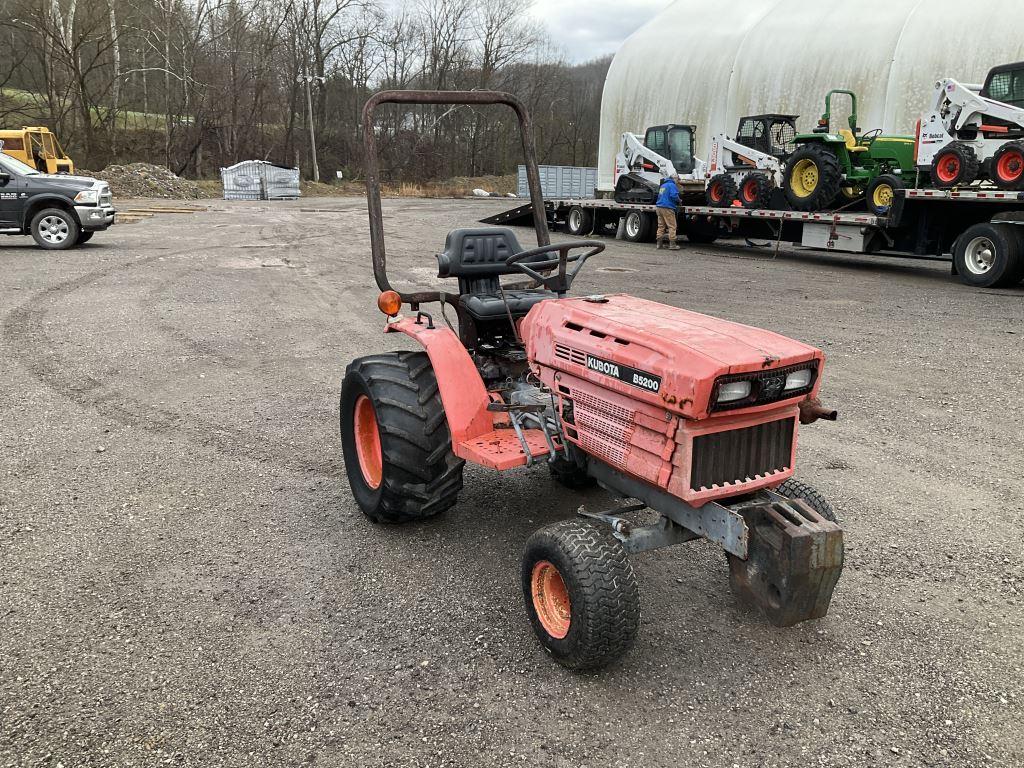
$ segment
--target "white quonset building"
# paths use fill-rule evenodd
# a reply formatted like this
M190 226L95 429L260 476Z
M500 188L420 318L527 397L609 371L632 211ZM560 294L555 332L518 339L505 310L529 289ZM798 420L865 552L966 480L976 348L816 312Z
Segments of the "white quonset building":
M855 91L859 96L859 125L864 131L883 127L887 132L912 133L938 78L951 76L965 83L981 83L991 66L1024 59L1024 0L803 0L743 0L727 4L717 0L678 0L626 40L614 58L605 83L601 113L598 186L611 191L614 160L623 131L642 133L647 126L669 123L697 125L697 155L706 156L709 135L724 131L732 134L740 116L770 112L800 115L798 129L809 131L822 112L825 93L836 87Z

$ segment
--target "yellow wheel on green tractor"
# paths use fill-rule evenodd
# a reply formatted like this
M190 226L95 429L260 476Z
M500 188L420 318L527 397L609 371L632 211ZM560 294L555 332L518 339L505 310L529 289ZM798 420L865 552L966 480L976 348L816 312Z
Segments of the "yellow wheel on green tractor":
M889 216L896 199L896 191L904 188L904 184L901 178L893 174L884 174L877 177L870 182L865 191L866 204L869 211L876 216Z
M814 211L827 210L833 203L839 194L844 181L839 158L833 149L821 143L809 143L799 147L788 159L784 175L783 187L787 200L794 210L803 211Z
M820 176L817 164L812 159L804 158L795 165L790 180L790 187L794 194L801 198L806 198L812 195L818 187Z
M874 205L878 207L887 207L891 205L894 198L894 191L892 187L887 184L880 184L873 190L872 200Z

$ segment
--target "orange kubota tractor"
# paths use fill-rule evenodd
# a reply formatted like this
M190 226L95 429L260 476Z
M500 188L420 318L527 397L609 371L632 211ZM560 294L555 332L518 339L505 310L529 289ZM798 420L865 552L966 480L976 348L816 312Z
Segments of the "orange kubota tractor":
M422 351L385 352L352 361L340 389L340 427L347 474L357 505L375 523L401 523L429 518L457 504L465 460L498 471L546 463L554 479L572 488L597 483L628 502L604 512L586 512L539 530L528 539L522 562L522 587L530 621L543 646L562 664L573 669L600 668L632 646L640 615L637 581L627 555L706 537L727 552L731 586L741 599L761 609L773 624L784 626L826 615L843 564L843 536L830 505L811 487L793 479L798 425L836 416L817 401L825 361L819 350L777 334L623 294L568 297L573 281L587 261L605 248L594 240L550 244L529 118L519 99L504 93L395 91L377 93L365 104L363 118L373 268L388 334L403 333L422 345ZM396 292L387 276L374 121L375 109L384 104L507 104L519 116L538 247L523 249L510 229L473 227L450 232L438 261L439 277L454 280L453 291ZM647 507L660 515L657 524L640 524L629 516ZM442 320L445 303L455 308L458 331ZM501 278L515 273L530 279L526 285L502 285Z

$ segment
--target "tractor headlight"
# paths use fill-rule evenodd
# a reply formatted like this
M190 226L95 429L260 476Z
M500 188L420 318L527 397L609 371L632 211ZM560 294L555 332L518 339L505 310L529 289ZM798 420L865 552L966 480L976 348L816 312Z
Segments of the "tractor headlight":
M99 201L99 190L93 189L80 191L73 200L77 203L87 205L97 205Z
M784 390L787 391L806 388L811 384L812 376L812 372L810 368L799 369L788 374L785 381Z
M741 381L727 382L719 384L716 399L716 403L729 403L738 401L750 397L752 386L750 379Z

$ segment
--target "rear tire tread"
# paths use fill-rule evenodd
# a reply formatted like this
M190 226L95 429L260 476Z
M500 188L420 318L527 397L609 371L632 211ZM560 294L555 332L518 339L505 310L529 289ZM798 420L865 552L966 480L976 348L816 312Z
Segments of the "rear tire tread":
M462 474L464 462L453 455L450 433L432 366L425 351L373 355L355 360L347 368L341 396L341 424L347 474L362 511L377 523L401 523L431 517L453 506L463 485ZM356 456L345 433L351 415L345 411L360 393L370 397L377 417L383 463L381 486L375 490L365 484Z

